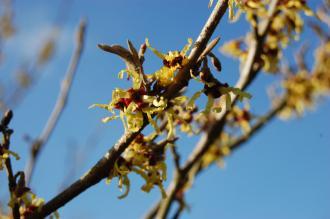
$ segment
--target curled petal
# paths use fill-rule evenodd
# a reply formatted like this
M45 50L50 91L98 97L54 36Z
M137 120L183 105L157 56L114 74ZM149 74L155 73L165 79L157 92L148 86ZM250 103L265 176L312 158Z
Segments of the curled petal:
M115 115L113 116L109 116L102 119L102 122L105 123L109 122L118 118L120 117Z
M122 195L118 196L118 199L122 199L126 197L129 193L130 189L130 181L127 175L125 175L121 177L120 178L119 182L120 181L122 185L120 186L124 185L125 187L125 191Z
M148 38L146 38L145 42L148 48L157 56L161 59L165 59L165 55L160 52L154 48L152 47L151 46L149 42Z

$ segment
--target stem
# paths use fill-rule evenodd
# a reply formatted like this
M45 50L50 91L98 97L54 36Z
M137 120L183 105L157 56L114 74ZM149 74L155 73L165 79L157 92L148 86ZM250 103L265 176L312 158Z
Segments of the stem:
M86 25L85 21L81 21L78 29L76 42L77 44L74 52L64 79L62 82L60 91L56 103L50 116L42 132L38 138L33 142L30 153L30 159L27 165L26 170L26 179L27 185L31 180L35 167L36 162L40 153L40 152L47 143L51 135L54 131L57 124L61 116L68 101L69 94L71 89L74 78L76 74L78 65L83 51L84 41L84 37Z
M199 161L218 137L222 131L225 124L228 111L223 110L217 117L217 120L211 124L208 130L201 138L199 142L187 160L180 173L177 177L174 178L169 187L168 192L168 197L162 201L158 208L156 218L166 218L170 208L173 203L175 199L175 195L181 188L185 184L181 181L184 181L188 175L188 174ZM260 56L262 51L262 47L273 19L277 12L277 8L276 7L279 0L273 0L270 5L268 13L268 18L262 23L258 29L260 32L255 37L252 41L250 47L247 59L243 68L241 72L240 77L235 87L244 90L248 87L255 78L260 69L260 66L255 67L256 62ZM232 93L231 94L232 104L235 104L238 96Z
M12 110L8 110L4 115L1 121L1 131L3 135L3 140L0 146L8 151L10 147L10 137L13 131L12 130L8 128L8 126L13 116ZM10 156L8 156L8 157L5 161L5 166L7 174L8 182L8 187L10 194L11 197L14 196L15 191L17 186L14 174L12 167ZM13 207L12 208L12 214L14 219L18 219L20 218L19 207L19 203L15 202Z

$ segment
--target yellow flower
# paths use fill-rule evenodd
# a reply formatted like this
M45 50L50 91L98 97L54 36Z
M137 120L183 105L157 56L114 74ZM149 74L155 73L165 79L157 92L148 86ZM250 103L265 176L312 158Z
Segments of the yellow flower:
M287 95L287 103L285 107L280 114L280 117L284 119L290 118L293 115L301 116L307 108L310 109L314 106L316 94L315 92L316 90L310 78L311 77L306 71L301 71L295 75L291 75L283 82L282 86L286 89Z
M223 157L230 155L230 149L228 146L228 145L231 141L232 140L230 135L226 133L222 133L218 139L216 141L209 149L206 154L202 157L201 166L204 168L208 167L210 165L215 162L221 167L225 166L224 165Z
M0 170L3 170L5 163L6 159L8 159L10 155L14 157L17 160L21 159L20 158L18 154L12 151L6 149L0 146Z
M167 197L163 185L163 181L165 181L167 177L166 175L167 169L165 162L165 148L167 144L166 141L158 144L154 143L149 137L145 137L140 133L124 152L123 157L116 162L114 170L108 178L108 181L115 177L119 178L118 184L119 188L126 187L126 191L120 196L118 198L123 198L127 196L129 191L130 183L128 176L129 172L134 172L141 176L145 180L145 184L140 188L146 192L150 192L152 188L156 185L160 190L163 197Z
M249 111L249 105L245 105L243 109L239 108L238 106L234 106L229 114L227 118L228 118L229 124L234 127L238 127L241 128L244 134L248 133L250 131L251 127L250 128L251 115Z
M160 52L154 48L151 47L149 42L147 38L146 40L146 44L149 49L157 56L161 59L163 60L163 67L162 67L152 75L150 77L155 78L158 82L160 86L165 87L169 85L173 82L175 75L175 74L179 68L180 69L188 62L188 58L186 56L187 51L189 50L192 44L192 39L188 39L188 43L180 52L178 51L171 51L166 54L164 54Z
M239 39L237 40L233 40L226 43L221 47L221 52L228 55L233 57L235 58L239 58L241 61L245 61L247 56L247 52L246 49L243 48L244 44L243 40Z

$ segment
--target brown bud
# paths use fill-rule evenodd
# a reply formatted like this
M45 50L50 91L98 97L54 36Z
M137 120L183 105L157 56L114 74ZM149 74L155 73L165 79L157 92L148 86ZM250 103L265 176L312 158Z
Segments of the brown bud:
M5 127L7 127L9 124L13 116L13 114L12 110L7 110L4 115L1 121L1 125Z
M212 53L210 53L209 56L211 57L211 61L216 70L220 72L222 70L222 66L220 60Z

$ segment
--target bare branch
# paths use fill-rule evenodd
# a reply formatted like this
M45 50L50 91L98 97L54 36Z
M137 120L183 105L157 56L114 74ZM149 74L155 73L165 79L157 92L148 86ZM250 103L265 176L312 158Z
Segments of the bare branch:
M308 70L305 59L306 54L308 50L308 46L307 44L303 44L296 54L295 55L295 60L297 64L298 69L303 71L307 71Z
M178 209L177 209L172 218L172 219L176 219L180 218L180 216L185 208L184 203L179 203Z
M45 145L48 141L56 126L60 118L67 103L69 95L72 85L82 53L84 44L84 37L86 25L86 21L80 21L79 28L77 33L76 40L77 45L70 62L67 72L63 81L62 80L61 89L59 95L53 110L40 136L34 142L31 149L30 161L28 163L26 171L27 183L29 183L33 174L34 166L35 168L35 163L41 150Z
M171 145L170 147L174 162L175 166L177 172L180 172L181 171L180 162L180 156L176 149L176 146L175 145Z
M319 9L316 13L319 18L326 24L327 24L328 27L330 27L330 18L329 14L330 8L328 10L325 5Z
M158 211L161 204L161 201L159 201L154 205L152 206L143 218L146 219L151 219L155 218L156 215Z

